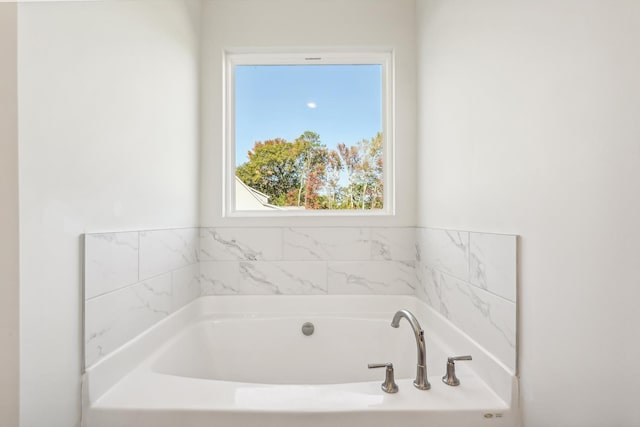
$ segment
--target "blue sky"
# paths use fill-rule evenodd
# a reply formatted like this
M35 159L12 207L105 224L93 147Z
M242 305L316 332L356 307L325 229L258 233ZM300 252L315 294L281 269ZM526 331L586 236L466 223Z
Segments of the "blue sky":
M247 153L253 146L255 141L262 141L279 137L291 141L307 130L318 133L323 143L330 148L334 148L341 142L351 145L364 138L371 138L382 130L381 91L381 81L382 65L317 65L235 66L235 100L236 166L247 161Z

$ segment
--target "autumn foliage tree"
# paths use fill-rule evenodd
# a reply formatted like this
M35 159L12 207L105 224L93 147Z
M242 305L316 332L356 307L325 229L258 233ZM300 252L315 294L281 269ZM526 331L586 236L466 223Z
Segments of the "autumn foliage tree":
M255 143L253 148L248 152L248 161L236 168L236 174L245 184L270 196L270 203L281 206L295 206L307 209L379 209L383 207L383 138L381 133L370 139L363 139L354 145L338 144L337 150L328 149L321 141L317 133L306 131L292 142L279 138Z
M252 150L248 152L248 161L236 169L236 175L247 185L270 196L270 203L283 206L286 204L288 194L300 186L300 174L295 145L283 139L277 138L261 142L256 142Z

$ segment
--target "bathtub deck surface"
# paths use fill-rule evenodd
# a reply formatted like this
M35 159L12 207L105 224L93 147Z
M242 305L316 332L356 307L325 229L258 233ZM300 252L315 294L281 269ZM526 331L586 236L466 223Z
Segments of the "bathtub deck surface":
M510 408L484 383L473 375L458 375L462 383L459 387L446 386L437 376L429 377L432 387L427 391L418 390L412 384L412 379L398 379L399 392L394 394L383 393L378 382L323 385L278 385L239 383L188 378L158 374L142 367L119 383L92 405L87 414L87 419L94 427L125 427L134 419L140 425L159 427L234 425L238 427L259 425L268 427L345 425L388 426L401 419L403 426L424 426L426 421L430 426L513 426L514 420Z
M229 411L234 410L255 411L300 412L372 411L405 410L432 411L455 411L484 410L497 412L508 409L508 405L503 401L485 384L476 377L458 375L462 383L459 387L450 387L441 382L439 377L430 377L431 389L426 391L419 390L414 387L411 379L396 379L400 392L393 394L383 393L378 382L317 385L280 385L241 383L198 379L159 374L146 370L140 370L127 377L98 400L92 407L106 409L112 408L151 410L156 409Z

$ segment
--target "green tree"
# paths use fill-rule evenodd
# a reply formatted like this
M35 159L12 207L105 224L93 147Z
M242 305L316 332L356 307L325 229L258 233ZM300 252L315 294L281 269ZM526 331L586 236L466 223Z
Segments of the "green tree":
M245 184L270 196L270 203L282 206L286 205L287 195L300 186L301 178L297 150L295 144L280 138L255 142L254 147L248 153L248 161L236 168L236 174Z

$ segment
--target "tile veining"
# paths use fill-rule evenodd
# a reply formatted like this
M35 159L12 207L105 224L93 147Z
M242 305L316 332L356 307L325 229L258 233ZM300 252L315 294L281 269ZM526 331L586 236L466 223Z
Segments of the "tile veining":
M281 259L282 247L282 231L275 228L257 228L210 228L202 229L200 233L200 260L217 261L229 260L246 261L273 260Z
M465 232L448 230L432 229L427 228L419 230L419 241L422 248L422 253L428 266L438 269L462 280L468 280L469 274L468 250L469 244L469 233Z
M240 262L240 287L245 294L326 294L326 278L324 262L284 262Z
M416 288L417 280L415 269L415 263L411 262L387 261L369 261L365 262L329 262L328 267L329 294L413 294Z
M400 228L376 228L372 230L372 259L377 260L410 260L417 261L419 257L415 232L415 228L404 227Z
M204 261L200 263L200 276L203 295L222 295L239 294L240 290L238 286L240 278L239 267L239 263L232 261Z
M324 228L284 228L284 258L288 260L365 260L370 259L370 249L371 245L369 229L357 228L347 228L328 227Z

